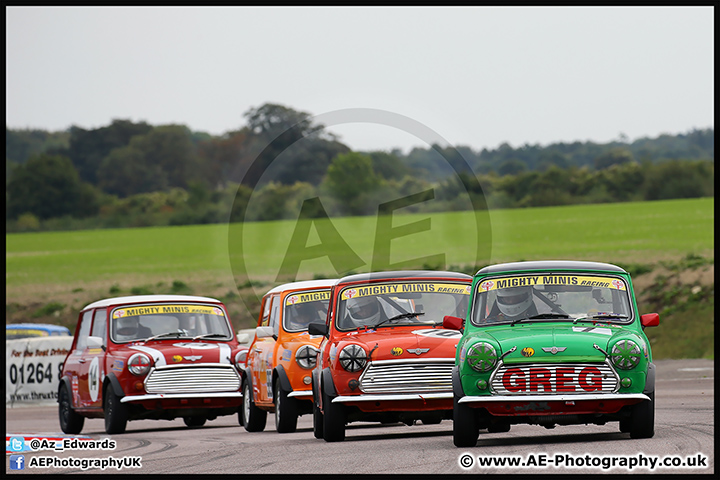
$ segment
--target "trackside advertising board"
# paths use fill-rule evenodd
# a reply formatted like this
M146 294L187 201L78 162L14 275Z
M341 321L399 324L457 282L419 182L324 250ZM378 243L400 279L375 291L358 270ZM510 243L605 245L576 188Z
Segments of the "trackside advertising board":
M61 337L41 337L6 340L6 408L34 405L52 405L57 403L58 382L63 363L72 345L73 336L63 336Z

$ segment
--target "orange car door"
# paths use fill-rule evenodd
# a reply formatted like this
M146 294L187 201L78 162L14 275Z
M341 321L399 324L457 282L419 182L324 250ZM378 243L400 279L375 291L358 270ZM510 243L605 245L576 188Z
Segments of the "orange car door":
M268 369L270 372L270 381L271 383L272 368L271 361L275 343L274 337L263 336L263 337L257 336L254 344L251 349L252 365L251 363L252 375L254 403L261 405L266 405L272 403L272 389L268 390L267 386L268 380ZM279 295L265 296L262 308L262 316L257 327L271 327L275 306L279 301Z
M272 378L272 373L274 366L273 361L273 357L276 346L276 341L274 337L270 336L263 339L263 343L261 356L262 372L260 372L261 381L260 386L261 396L264 402L273 403ZM277 337L278 327L280 295L272 295L270 310L270 314L267 326L272 328L274 336Z

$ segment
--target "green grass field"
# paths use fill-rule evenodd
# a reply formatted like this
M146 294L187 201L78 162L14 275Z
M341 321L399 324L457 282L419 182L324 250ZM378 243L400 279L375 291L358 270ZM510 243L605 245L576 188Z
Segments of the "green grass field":
M298 279L329 278L353 271L366 272L375 264L377 217L355 217L329 220L339 236L328 238L328 223L310 221L299 248L288 248L294 230L302 225L289 221L218 225L15 234L6 234L6 322L59 323L74 329L78 312L84 305L101 298L139 293L189 293L220 298L227 304L235 328L254 327L259 306L258 297L278 281L279 270L288 250L295 254L299 272ZM647 332L657 358L714 358L714 198L489 211L489 217L468 212L396 215L385 226L395 232L384 236L385 263L406 268L422 268L426 262L433 267L441 266L425 257L443 258L444 268L470 270L487 264L508 261L550 259L572 259L615 263L625 267L649 266L648 273L634 278L642 314L650 308L662 313L661 328ZM700 257L701 268L672 267ZM298 260L312 257L314 248L320 248L318 259ZM665 296L654 304L646 298Z
M444 255L445 267L538 259L568 259L602 261L621 264L650 262L680 257L688 253L714 257L714 198L523 209L494 210L490 212L491 235L484 228L478 241L474 212L397 215L391 220L393 228L430 220L414 234L390 239L389 263L420 269L429 255ZM178 279L185 282L202 279L232 284L233 278L241 277L239 267L241 260L245 262L249 280L275 281L296 225L292 220L244 224L241 238L235 225L215 225L14 234L6 234L6 291L9 302L15 295L43 285L71 289L99 283L104 285L136 283ZM352 261L338 261L341 268L358 272L371 271L376 225L375 216L330 219L356 258ZM298 279L339 275L329 257L301 261ZM314 224L307 240L307 247L321 242ZM478 244L486 257L477 259Z

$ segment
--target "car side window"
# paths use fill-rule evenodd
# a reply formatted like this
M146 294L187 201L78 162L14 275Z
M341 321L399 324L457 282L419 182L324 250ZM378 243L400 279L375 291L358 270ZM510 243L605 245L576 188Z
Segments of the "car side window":
M89 310L84 313L82 318L76 346L76 350L84 350L87 345L87 338L90 333L92 318L93 310Z
M106 345L106 335L107 313L106 309L102 308L95 311L94 321L93 322L92 331L91 335L93 336L102 338L103 345Z
M270 307L272 300L273 297L265 297L264 302L264 306L262 318L260 326L268 326L269 324Z
M275 336L279 335L279 325L280 299L280 295L274 295L272 299L269 324L273 327L273 332Z

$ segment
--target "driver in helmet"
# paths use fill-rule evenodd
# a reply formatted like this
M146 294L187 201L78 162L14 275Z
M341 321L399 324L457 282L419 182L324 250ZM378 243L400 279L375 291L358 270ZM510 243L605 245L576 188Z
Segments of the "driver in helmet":
M196 316L193 314L180 314L178 320L179 324L178 328L184 335L193 336L197 335L205 332L200 332L198 322Z
M147 327L139 323L139 316L127 316L116 319L116 324L115 331L123 340L147 338L152 335L152 331Z
M318 320L318 311L315 302L310 303L300 304L293 308L292 314L289 318L287 328L294 329L307 329L308 324L315 320Z
M372 296L352 298L347 301L347 305L346 326L355 327L362 327L366 325L371 326L379 322L381 315L381 309L377 299Z
M539 314L533 300L532 286L521 286L501 289L497 291L496 303L491 310L485 321L489 323L526 318Z

